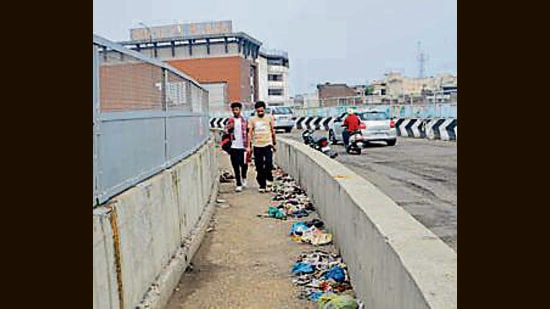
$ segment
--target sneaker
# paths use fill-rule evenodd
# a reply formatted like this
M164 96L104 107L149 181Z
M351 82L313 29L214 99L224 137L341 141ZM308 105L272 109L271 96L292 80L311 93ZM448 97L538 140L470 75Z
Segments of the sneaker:
M266 191L266 189L264 188L260 188L257 190L261 193L267 192Z
M241 192L242 190L242 186L237 186L235 189L236 192Z
M242 187L246 188L247 186L247 181L248 180L244 179L242 181Z

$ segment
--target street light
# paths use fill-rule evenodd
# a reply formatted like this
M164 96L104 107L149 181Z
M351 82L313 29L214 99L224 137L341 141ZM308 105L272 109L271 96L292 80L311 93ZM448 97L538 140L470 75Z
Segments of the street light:
M142 22L139 22L139 26L140 25L144 27L148 30L149 36L149 42L151 46L150 54L151 58L153 57L152 42L153 41L151 28Z

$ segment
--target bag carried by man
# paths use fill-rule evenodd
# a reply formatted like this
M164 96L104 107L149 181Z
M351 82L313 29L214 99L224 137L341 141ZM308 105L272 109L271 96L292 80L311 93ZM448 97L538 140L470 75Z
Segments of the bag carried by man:
M223 132L221 141L220 143L222 150L227 151L225 152L230 153L232 143L231 136L229 133L224 133Z

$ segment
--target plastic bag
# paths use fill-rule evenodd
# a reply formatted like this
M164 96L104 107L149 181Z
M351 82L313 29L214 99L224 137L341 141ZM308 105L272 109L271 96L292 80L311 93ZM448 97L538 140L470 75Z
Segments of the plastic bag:
M345 281L345 274L344 270L340 267L338 266L334 266L326 273L325 273L323 277L327 279L332 279L336 281L337 282L341 282Z
M299 263L294 264L291 271L292 271L293 274L306 274L313 273L313 268L311 264L302 262L297 262Z
M357 309L358 307L357 301L352 297L348 295L324 294L318 300L319 305L319 309Z

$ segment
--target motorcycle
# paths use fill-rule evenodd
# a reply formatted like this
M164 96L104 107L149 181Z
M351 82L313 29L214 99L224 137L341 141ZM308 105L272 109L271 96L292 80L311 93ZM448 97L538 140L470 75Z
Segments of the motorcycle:
M301 134L304 144L308 145L314 149L319 151L323 153L331 158L335 158L337 155L337 153L331 150L329 145L328 140L326 137L322 137L316 136L313 135L314 131L310 129L307 129Z
M361 130L357 130L351 133L350 133L348 146L347 144L346 147L346 152L351 154L352 153L361 154L361 151L365 144Z

